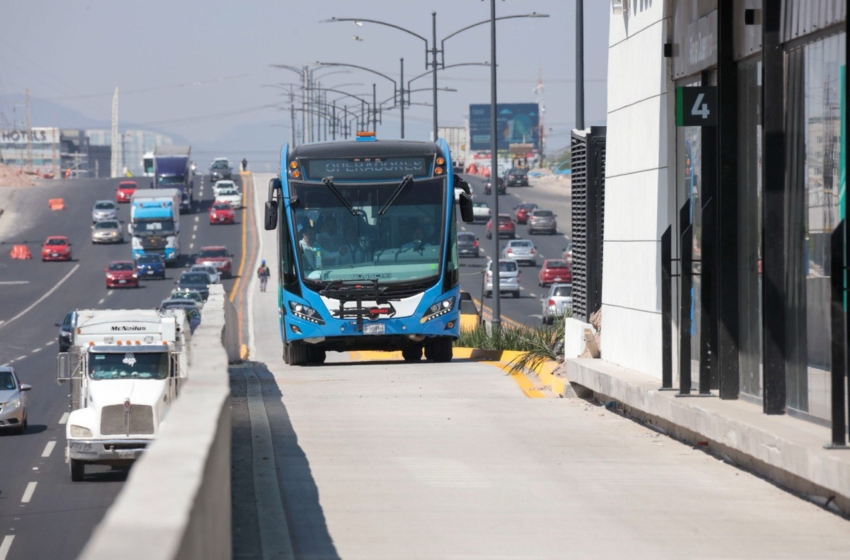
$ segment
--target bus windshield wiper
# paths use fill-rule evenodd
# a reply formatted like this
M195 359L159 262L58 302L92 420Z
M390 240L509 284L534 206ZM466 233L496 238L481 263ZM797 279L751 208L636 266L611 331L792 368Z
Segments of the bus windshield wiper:
M413 179L412 175L406 175L399 184L383 207L379 210L378 215L384 215L389 208L389 207L393 205L395 201L402 192L408 185L413 183Z
M358 214L357 210L355 210L338 188L334 185L332 177L325 177L322 181L331 191L353 216L357 216Z

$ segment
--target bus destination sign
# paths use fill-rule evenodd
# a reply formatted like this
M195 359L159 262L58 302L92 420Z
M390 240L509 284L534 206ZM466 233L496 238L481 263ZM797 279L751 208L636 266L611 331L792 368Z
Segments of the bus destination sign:
M327 177L331 177L335 180L359 180L357 181L399 179L407 175L415 177L422 177L430 175L429 157L423 156L410 157L357 158L341 159L310 159L302 161L305 171L305 177L309 180L321 180Z

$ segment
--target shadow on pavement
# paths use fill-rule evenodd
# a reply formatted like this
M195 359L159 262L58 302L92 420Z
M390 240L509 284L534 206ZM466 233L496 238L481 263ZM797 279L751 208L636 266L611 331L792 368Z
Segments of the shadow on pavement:
M330 535L308 459L300 446L286 409L280 388L265 364L258 362L248 362L230 370L232 421L232 501L233 557L264 557L260 537L256 495L266 490L254 487L253 442L256 435L251 432L250 417L248 413L247 382L242 373L243 368L250 367L259 379L271 432L281 500L285 514L295 558L303 558L335 560L340 558Z

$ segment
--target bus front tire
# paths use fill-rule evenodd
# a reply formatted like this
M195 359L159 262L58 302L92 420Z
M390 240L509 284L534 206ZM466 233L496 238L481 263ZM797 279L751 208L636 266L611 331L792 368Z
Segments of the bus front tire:
M430 352L428 351L428 347L426 347L426 356L433 361L439 363L452 361L453 355L453 339L445 337L443 338L438 338L430 344Z
M320 365L324 363L326 359L326 350L309 346L307 348L307 363L309 364Z
M306 365L308 363L309 355L309 349L302 343L294 342L288 344L289 348L288 352L289 358L289 365L298 366Z

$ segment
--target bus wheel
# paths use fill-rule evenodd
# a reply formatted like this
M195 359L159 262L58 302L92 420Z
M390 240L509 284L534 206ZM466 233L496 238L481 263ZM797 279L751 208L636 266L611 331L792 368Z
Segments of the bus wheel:
M290 348L288 343L284 343L283 345L282 356L283 359L286 364L290 364Z
M302 342L293 342L289 344L289 365L298 366L307 365L309 357L308 348Z
M324 363L326 358L326 351L323 349L315 348L311 346L306 347L307 353L307 363L310 364L319 365Z
M453 354L453 339L446 337L438 338L431 343L432 353L432 360L435 362L448 362L452 360Z
M421 360L423 350L422 346L416 346L406 347L402 349L402 355L405 362L417 362Z

